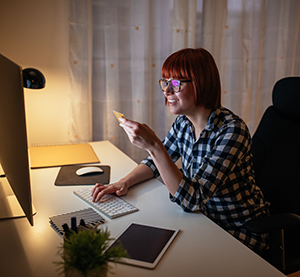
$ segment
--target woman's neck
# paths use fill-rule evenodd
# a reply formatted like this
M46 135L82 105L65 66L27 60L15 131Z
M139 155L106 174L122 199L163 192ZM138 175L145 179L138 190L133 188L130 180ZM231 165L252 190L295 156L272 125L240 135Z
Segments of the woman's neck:
M196 112L191 115L186 115L192 123L195 129L194 133L195 141L199 137L201 133L205 128L207 124L209 118L212 111L212 109L208 109L203 107L199 107Z

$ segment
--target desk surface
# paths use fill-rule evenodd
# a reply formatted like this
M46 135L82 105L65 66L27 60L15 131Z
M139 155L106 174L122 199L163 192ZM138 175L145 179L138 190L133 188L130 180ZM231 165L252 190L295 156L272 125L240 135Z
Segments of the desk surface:
M285 276L203 215L199 213L186 213L177 205L170 202L168 192L164 185L156 180L151 180L133 187L124 198L131 203L138 207L141 211L112 220L108 219L106 225L111 232L112 237L116 236L128 223L132 221L165 227L177 228L181 230L179 234L155 269L149 270L122 264L112 265L113 274L109 273L108 276L144 276L202 276L206 277L213 276L273 277ZM31 170L32 188L32 196L37 213L34 217L34 224L32 228L25 218L0 221L0 268L1 276L29 276L48 277L59 276L52 261L58 261L57 248L62 240L49 225L49 217L88 207L88 205L73 194L73 189L82 187L57 187L53 185L60 168L47 168ZM91 143L102 164L111 166L111 182L117 181L135 167L136 163L107 141ZM2 180L0 185L5 185Z

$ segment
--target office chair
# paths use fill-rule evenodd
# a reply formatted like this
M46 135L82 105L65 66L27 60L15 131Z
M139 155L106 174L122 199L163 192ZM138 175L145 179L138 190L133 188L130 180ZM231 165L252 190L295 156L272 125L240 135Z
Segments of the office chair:
M261 188L266 199L271 203L270 208L270 216L257 218L249 221L245 223L245 227L251 231L257 233L268 233L270 248L261 256L285 274L290 274L300 270L300 157L300 77L288 77L280 80L274 85L272 97L273 105L267 108L253 137L252 154L253 152L253 167L255 172L257 185Z

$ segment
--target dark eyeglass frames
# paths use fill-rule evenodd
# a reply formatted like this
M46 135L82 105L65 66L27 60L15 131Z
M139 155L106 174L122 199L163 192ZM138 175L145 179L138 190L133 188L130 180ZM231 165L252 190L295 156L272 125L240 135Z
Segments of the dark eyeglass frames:
M190 80L178 80L174 79L167 81L169 80L164 79L160 79L159 82L161 88L163 92L168 85L172 92L176 93L180 91L182 83L187 82L193 82Z

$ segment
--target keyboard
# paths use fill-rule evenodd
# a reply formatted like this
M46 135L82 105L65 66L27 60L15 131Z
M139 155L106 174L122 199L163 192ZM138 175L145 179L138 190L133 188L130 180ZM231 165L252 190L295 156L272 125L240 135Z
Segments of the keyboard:
M86 189L82 189L74 191L75 196L76 195L100 212L112 219L132 213L138 211L138 208L137 208L133 205L127 202L123 199L113 194L109 194L104 196L97 202L93 202L92 199L91 192L92 188L84 188Z

